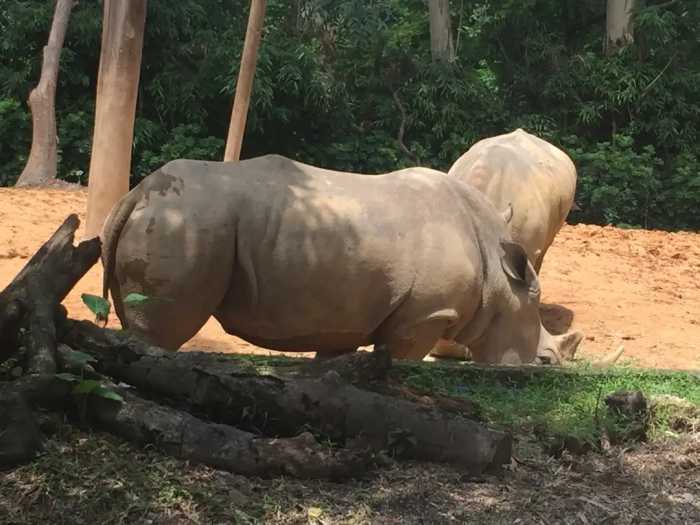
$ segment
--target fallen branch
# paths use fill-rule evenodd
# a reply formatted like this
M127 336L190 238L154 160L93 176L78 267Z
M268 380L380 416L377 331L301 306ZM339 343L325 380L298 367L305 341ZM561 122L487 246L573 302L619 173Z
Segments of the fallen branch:
M478 471L510 462L511 435L490 430L471 420L439 409L361 389L343 380L337 372L331 370L318 377L306 377L297 373L293 378L258 373L253 366L216 354L193 352L172 353L146 344L127 333L101 329L88 322L73 323L65 339L67 344L90 354L98 361L96 368L102 372L136 387L173 400L220 422L275 435L292 436L307 426L316 429L326 436L339 442L360 437L376 450L397 449L406 457L435 461L447 461Z
M143 399L124 388L116 388L125 401L120 403L97 397L91 397L90 420L114 434L141 445L153 444L169 455L242 474L263 476L288 475L300 478L315 478L338 479L360 476L370 468L374 456L367 450L341 449L337 451L319 444L311 433L305 432L293 438L263 438L227 425L204 421L186 412Z

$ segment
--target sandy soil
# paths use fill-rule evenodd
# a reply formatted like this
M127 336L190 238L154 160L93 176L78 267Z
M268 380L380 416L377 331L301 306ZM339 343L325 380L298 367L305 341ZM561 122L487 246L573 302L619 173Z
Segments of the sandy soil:
M570 327L584 331L586 337L580 356L594 360L624 343L626 357L634 366L681 369L700 369L700 234L623 230L611 227L578 225L564 227L545 259L541 276L543 292L543 313L545 325L558 333ZM36 250L53 233L69 213L78 213L84 223L86 190L47 189L41 190L1 188L0 196L0 290L6 286ZM215 320L211 320L186 347L227 352L272 354L225 333ZM73 318L88 319L93 317L80 300L80 293L100 294L102 269L98 263L74 289L64 303ZM112 315L111 326L118 326L116 317Z

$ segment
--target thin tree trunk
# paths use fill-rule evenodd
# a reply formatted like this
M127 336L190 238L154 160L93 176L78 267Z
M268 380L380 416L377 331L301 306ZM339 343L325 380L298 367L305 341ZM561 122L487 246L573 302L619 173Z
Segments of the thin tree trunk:
M431 43L431 54L433 61L446 62L450 62L454 60L454 48L451 30L450 14L449 9L449 0L429 0L430 33Z
M236 88L232 113L224 157L224 161L239 161L243 137L245 130L248 110L256 66L258 48L260 43L266 6L266 0L251 0L251 6L239 73Z
M632 14L637 5L637 0L607 0L606 21L606 36L604 46L606 56L613 55L616 51L629 45L634 42L634 29L633 25Z
M134 122L141 62L146 12L146 0L105 0L104 5L101 52L98 79L95 121L90 168L85 239L99 235L103 224L112 207L129 190Z
M30 93L28 101L31 110L33 131L31 148L28 160L20 176L17 181L16 186L22 186L46 184L56 178L57 168L57 131L55 109L55 98L59 68L59 62L74 0L57 0L47 45L43 49L43 60L39 83Z

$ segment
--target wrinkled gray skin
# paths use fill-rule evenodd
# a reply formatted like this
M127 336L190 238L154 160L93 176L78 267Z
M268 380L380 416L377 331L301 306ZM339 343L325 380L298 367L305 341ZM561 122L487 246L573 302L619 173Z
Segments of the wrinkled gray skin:
M509 221L509 228L513 240L523 246L538 274L544 257L570 211L574 200L577 176L574 164L564 152L547 142L518 128L513 132L481 140L475 144L453 164L448 173L469 183L485 194L498 210L507 210L511 206L512 216Z
M213 314L227 332L270 350L316 351L318 356L332 356L364 345L385 343L394 358L422 359L440 338L455 339L469 345L475 360L483 362L532 362L541 346L559 344L541 326L539 315L539 281L522 248L511 242L502 217L479 193L453 177L430 169L414 168L372 177L317 168L274 155L233 163L175 160L148 176L113 208L102 233L105 286L109 285L121 323L156 345L175 350L193 336ZM155 299L139 307L126 306L121 299L134 291Z

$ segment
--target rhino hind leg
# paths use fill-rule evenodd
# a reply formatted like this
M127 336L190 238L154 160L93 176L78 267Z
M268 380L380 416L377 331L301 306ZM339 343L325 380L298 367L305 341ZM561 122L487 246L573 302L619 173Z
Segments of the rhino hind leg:
M455 341L451 340L440 339L435 346L431 349L430 356L443 359L455 359L463 361L467 360L469 355L469 351L467 347Z
M185 312L180 309L167 308L153 308L144 315L140 311L130 316L127 312L128 326L129 330L151 344L167 350L177 350L200 330L208 320L208 316L194 316L189 312Z
M150 298L146 303L133 306L122 305L122 312L118 314L123 323L129 330L140 336L151 344L170 350L177 350L200 330L211 316L224 296L227 284L226 272L216 270L186 273L182 271L160 266L154 263L149 275L159 286L144 284L141 275L130 275L128 267L121 276L122 284L118 293L125 298L130 292L137 292Z

